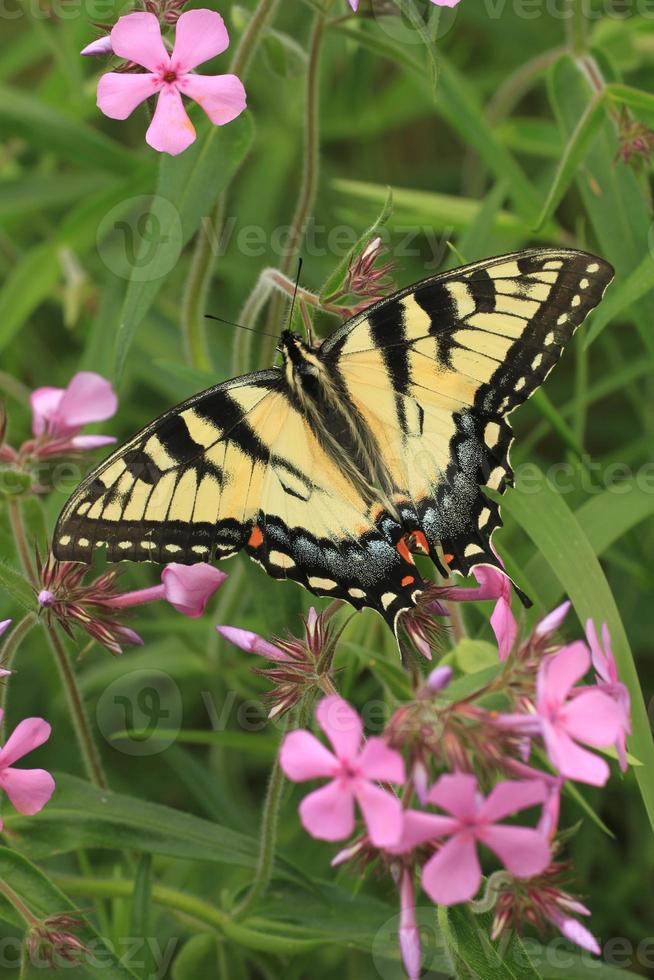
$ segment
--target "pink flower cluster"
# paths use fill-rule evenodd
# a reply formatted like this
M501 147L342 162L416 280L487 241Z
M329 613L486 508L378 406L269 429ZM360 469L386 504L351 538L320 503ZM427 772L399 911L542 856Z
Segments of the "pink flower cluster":
M598 953L597 941L574 916L590 912L557 885L561 866L555 862L560 792L567 779L603 786L609 775L608 763L587 748L616 746L622 766L626 765L625 738L629 731L629 696L618 675L606 627L600 643L592 623L588 622L588 644L577 642L552 648L552 635L570 606L568 602L544 619L503 668L499 679L472 698L448 701L445 695L453 673L449 667L437 667L409 704L398 707L381 736L365 739L360 715L336 693L318 702L316 722L330 743L329 748L309 730L296 730L285 736L280 751L280 766L287 777L296 783L320 778L328 781L301 800L299 813L302 826L316 839L335 841L351 837L356 827L355 809L360 810L364 834L335 858L335 864L355 856L386 863L399 884L401 912L400 943L408 976L420 976L420 946L413 908L413 881L419 869L422 888L436 904L449 905L474 899L482 883L481 849L492 852L510 875L499 891L495 928L497 934L511 921L554 925L578 944ZM502 608L494 623L500 638L508 631L512 638L505 654L516 639L509 608ZM489 711L484 705L485 695L502 693L511 711ZM518 812L537 809L534 826L504 822ZM533 744L537 742L545 752L551 770L529 761ZM597 682L579 684L593 664ZM250 648L269 658L271 653L252 640ZM481 591L489 582L488 572L481 572ZM508 593L498 600L508 604Z

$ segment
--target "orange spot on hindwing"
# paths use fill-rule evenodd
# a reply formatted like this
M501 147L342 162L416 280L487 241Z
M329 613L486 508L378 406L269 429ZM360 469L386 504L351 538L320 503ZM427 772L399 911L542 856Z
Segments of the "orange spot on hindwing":
M396 550L405 561L411 564L414 564L413 560L406 541L403 537L396 545Z
M254 548L258 548L262 544L264 539L263 534L261 530L258 526L254 526L252 530L249 538L247 543L249 547Z
M413 531L410 536L410 538L413 549L427 555L429 554L430 550L429 544L425 535L422 531Z
M401 581L401 586L405 587L414 583L416 579L412 576L408 575L404 577L403 577Z

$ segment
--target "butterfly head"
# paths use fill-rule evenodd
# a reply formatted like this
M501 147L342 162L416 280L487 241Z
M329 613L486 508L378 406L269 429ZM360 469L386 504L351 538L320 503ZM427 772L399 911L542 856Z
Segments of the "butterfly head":
M325 370L316 350L305 343L299 335L289 330L284 330L280 338L279 349L282 355L284 373L289 386L295 390L304 392L309 388L314 387L317 381L321 380L325 374Z

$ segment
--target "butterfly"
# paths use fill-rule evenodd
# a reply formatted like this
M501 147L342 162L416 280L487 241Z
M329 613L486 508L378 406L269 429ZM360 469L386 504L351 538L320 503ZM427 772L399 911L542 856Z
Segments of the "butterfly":
M427 554L441 574L468 574L477 564L500 566L490 538L501 523L499 505L480 488L503 492L513 479L508 456L513 434L507 417L542 384L575 330L599 302L614 272L603 259L572 249L532 248L442 273L392 294L345 322L320 344L312 347L288 329L280 337L281 366L250 373L199 393L159 417L106 459L76 490L59 516L53 550L58 559L89 562L95 549L106 547L108 560L196 563L227 558L243 550L273 578L295 580L313 593L376 609L396 632L400 616L414 607L426 587L413 555Z

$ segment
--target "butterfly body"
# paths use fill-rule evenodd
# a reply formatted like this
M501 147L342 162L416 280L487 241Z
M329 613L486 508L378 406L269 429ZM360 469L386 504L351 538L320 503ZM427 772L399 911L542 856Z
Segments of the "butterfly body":
M146 427L87 478L64 508L55 533L54 550L58 558L89 561L95 548L106 547L109 559L193 562L225 558L243 549L273 577L293 579L317 594L346 599L356 607L372 606L395 628L400 614L414 606L425 586L412 555L426 553L443 575L452 570L466 575L477 564L499 565L489 539L501 522L497 503L481 493L484 485L502 493L512 478L508 455L512 434L507 415L541 384L576 327L599 301L613 271L604 261L586 253L564 249L531 249L441 274L382 300L341 326L316 348L288 330L280 335L281 366L234 379L191 398Z

